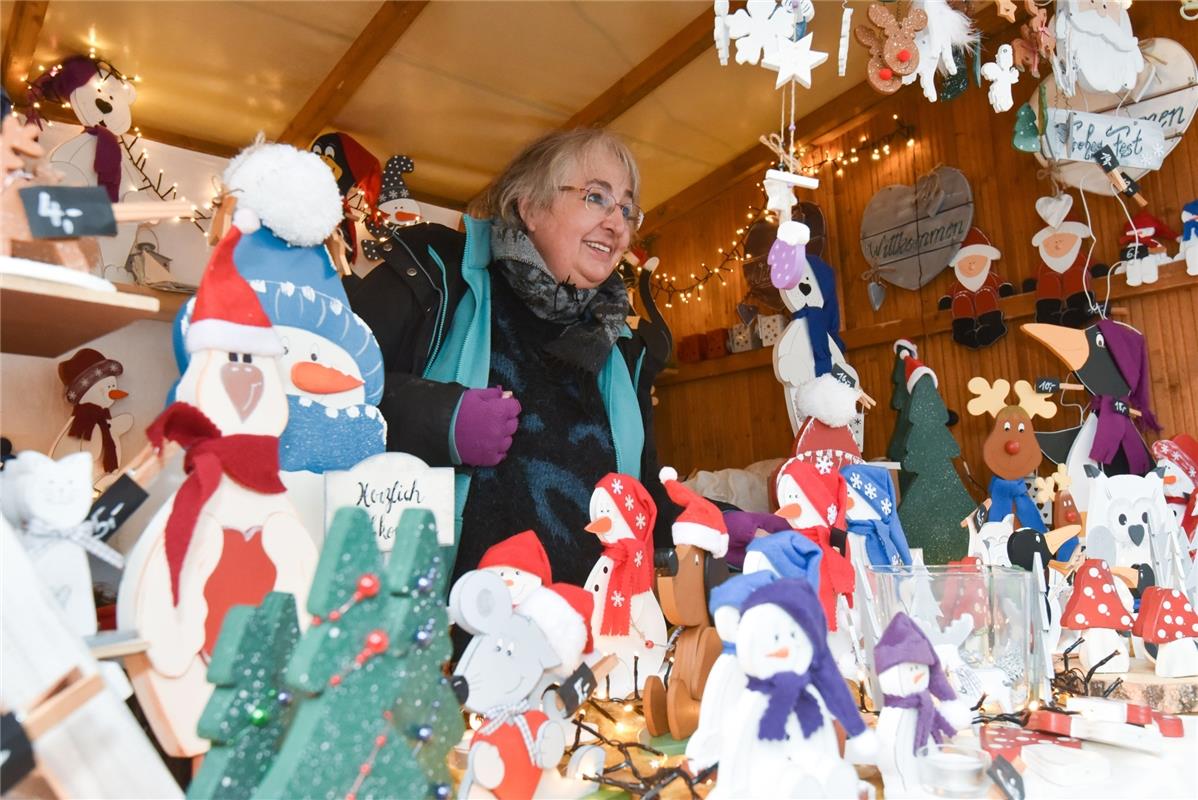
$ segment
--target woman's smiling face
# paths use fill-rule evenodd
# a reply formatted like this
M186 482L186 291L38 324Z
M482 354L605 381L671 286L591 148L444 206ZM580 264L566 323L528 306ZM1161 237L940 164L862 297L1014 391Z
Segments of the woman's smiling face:
M632 231L617 206L605 215L585 202L583 189L599 189L609 194L619 203L634 203L629 175L619 159L605 148L596 148L568 171L562 185L578 189L558 189L549 208L541 208L526 200L519 201L519 211L530 238L558 282L568 282L580 288L596 288L611 275L629 244Z

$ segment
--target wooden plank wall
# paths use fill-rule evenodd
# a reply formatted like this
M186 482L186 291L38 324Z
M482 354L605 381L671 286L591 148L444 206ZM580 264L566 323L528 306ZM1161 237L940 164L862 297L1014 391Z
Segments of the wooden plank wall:
M988 481L980 453L989 422L966 416L966 383L972 375L1011 379L1060 374L1063 370L1041 346L1016 330L1017 323L1030 321L1032 297L1020 296L1006 300L1010 333L995 346L975 353L955 344L948 333L949 315L935 308L952 279L951 268L917 293L890 287L880 312L870 308L861 274L867 267L858 240L862 211L875 192L888 184L908 183L942 163L962 170L973 186L976 222L1004 254L994 268L1017 286L1035 274L1040 259L1029 241L1042 224L1033 207L1036 197L1051 193L1049 181L1037 179L1038 162L1010 146L1015 110L996 116L986 101L986 88L972 86L954 102L928 104L915 86L879 100L866 114L844 120L841 137L823 144L832 152L846 151L863 136L871 139L892 130L894 113L915 126L915 147L898 146L876 163L867 155L838 178L825 167L818 191L800 193L823 208L829 231L828 261L839 270L843 333L864 386L880 403L867 418L865 455L882 456L895 419L888 406L893 339L903 336L918 342L922 359L939 374L942 396L963 418L954 430L978 482ZM786 454L792 434L767 350L690 365L659 381L656 433L660 459L680 469L736 467ZM1149 345L1154 406L1167 434L1198 431L1198 279L1186 278L1181 263L1163 268L1159 285L1130 291L1120 275L1111 284L1116 307L1126 309L1127 320L1145 333ZM663 272L683 278L704 261L718 260L717 247L727 247L751 205L762 203L756 177L732 186L688 216L662 225L651 245ZM1159 171L1141 181L1151 211L1180 231L1180 206L1198 196L1198 128L1192 128ZM704 299L663 309L676 338L735 323L735 306L748 289L738 267L722 287L717 279L708 283ZM1168 35L1198 53L1198 23L1182 23L1174 3L1135 3L1131 13L1138 36ZM1115 199L1087 195L1097 261L1115 262L1126 217ZM1036 82L1026 75L1014 89L1016 107L1034 94ZM1045 429L1076 423L1080 410L1066 407ZM1074 209L1085 216L1076 190Z

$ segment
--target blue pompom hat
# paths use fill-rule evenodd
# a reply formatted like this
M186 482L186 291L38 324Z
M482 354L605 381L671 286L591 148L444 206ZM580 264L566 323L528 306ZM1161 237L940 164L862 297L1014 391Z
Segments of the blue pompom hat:
M819 587L819 569L823 551L817 545L796 531L789 530L754 539L745 552L759 552L765 557L782 578L804 578L816 592Z

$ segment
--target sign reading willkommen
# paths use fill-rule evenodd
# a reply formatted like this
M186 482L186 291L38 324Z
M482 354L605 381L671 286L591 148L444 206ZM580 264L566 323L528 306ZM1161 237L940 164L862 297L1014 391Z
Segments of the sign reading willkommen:
M387 553L392 550L400 517L405 510L419 508L428 509L434 513L439 543L446 546L452 545L454 538L454 470L447 467L438 468L430 467L420 459L409 454L388 452L365 459L347 471L329 471L325 473L326 528L338 508L354 506L364 509L370 515L380 550Z

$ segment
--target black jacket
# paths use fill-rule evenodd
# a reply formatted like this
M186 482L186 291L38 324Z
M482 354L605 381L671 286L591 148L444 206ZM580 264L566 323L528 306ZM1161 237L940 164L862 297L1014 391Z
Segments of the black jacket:
M432 466L452 466L450 450L450 428L464 385L426 380L421 376L444 337L466 288L460 271L465 250L465 234L437 224L421 224L399 230L382 248L385 261L361 279L347 278L346 289L353 310L371 327L382 351L386 376L380 409L388 423L387 450L411 453ZM658 506L655 546L671 546L670 526L678 513L659 482L650 391L664 364L634 330L631 338L620 338L617 343L635 381L637 363L642 363L636 389L645 430L645 440L641 461L641 479Z

